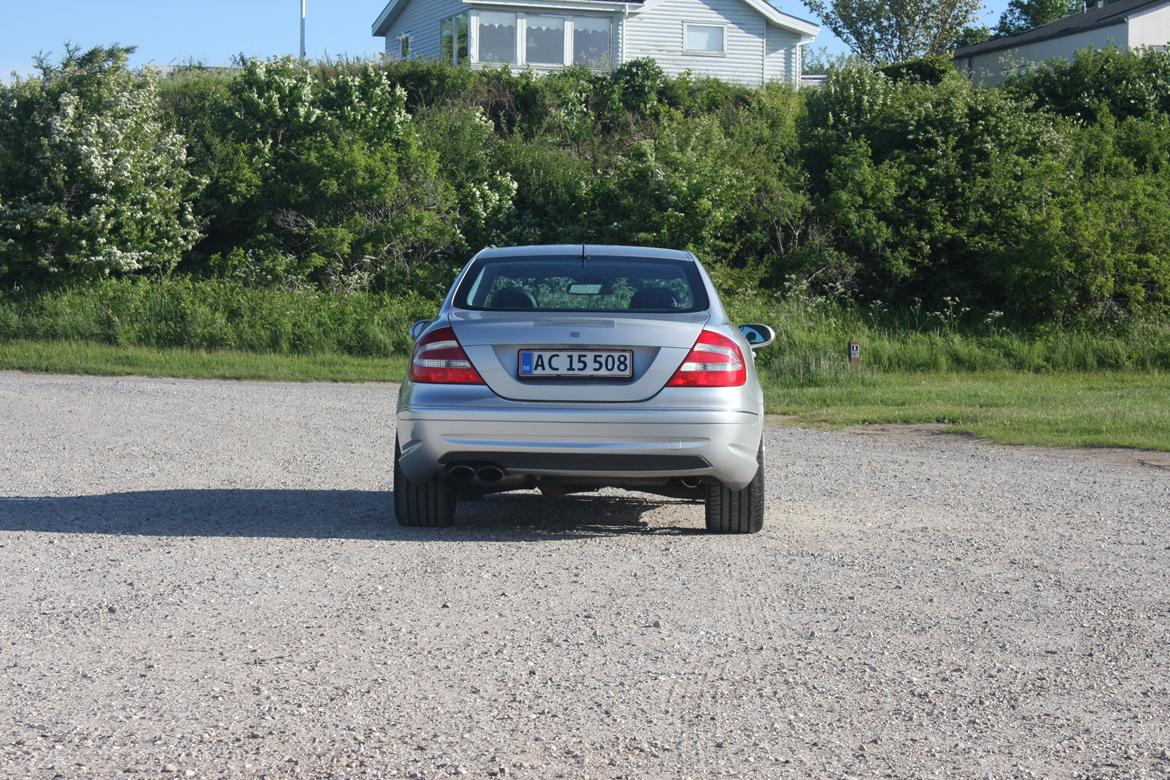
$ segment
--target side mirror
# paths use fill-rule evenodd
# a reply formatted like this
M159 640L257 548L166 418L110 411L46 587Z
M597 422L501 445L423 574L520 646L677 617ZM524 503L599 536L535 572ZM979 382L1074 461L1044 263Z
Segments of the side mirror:
M425 329L433 320L421 320L414 322L410 329L412 340L417 341Z
M762 324L745 324L739 326L739 329L744 336L752 350L758 349L766 346L772 343L776 337L775 331L769 326Z

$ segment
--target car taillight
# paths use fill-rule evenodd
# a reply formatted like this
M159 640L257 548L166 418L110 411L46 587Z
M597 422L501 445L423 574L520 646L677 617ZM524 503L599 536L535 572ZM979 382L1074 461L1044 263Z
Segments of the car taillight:
M711 330L703 330L692 348L681 365L666 386L701 387L729 387L745 385L747 373L743 355L738 345L727 336Z
M410 364L410 376L413 381L423 383L454 384L485 384L478 372L472 365L467 355L459 343L452 328L444 327L424 335L417 344Z

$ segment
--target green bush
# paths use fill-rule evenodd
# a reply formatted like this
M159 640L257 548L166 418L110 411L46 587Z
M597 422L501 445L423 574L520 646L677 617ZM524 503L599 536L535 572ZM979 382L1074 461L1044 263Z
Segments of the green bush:
M148 73L133 73L125 67L131 48L96 48L82 55L72 48L58 66L40 60L39 75L0 88L0 285L99 276L115 272L168 272L199 237L190 203L197 184L188 171L184 138L164 122L156 79Z
M975 88L944 59L917 60L884 68L834 66L824 89L799 91L774 84L755 90L689 75L669 79L653 60L629 62L607 74L575 68L543 76L500 69L474 70L418 61L389 63L242 60L230 71L184 69L161 81L125 69L125 51L99 49L0 88L0 283L8 290L107 275L173 275L284 291L385 292L435 297L474 250L487 245L589 241L678 246L698 252L718 282L746 296L804 291L899 309L943 310L957 298L968 321L995 313L1016 325L1105 326L1120 330L1170 315L1170 101L1170 54L1098 52L1036 69L1001 88Z
M1108 117L1116 118L1165 116L1170 113L1170 52L1162 50L1123 52L1115 48L1100 49L1081 49L1072 60L1054 60L1032 68L1008 82L1007 90L1038 107L1084 123L1093 123Z
M836 285L888 301L917 297L933 303L954 295L985 309L1002 309L1005 304L996 270L1005 258L1019 255L1043 201L1067 185L1060 178L1062 140L1050 117L1023 111L1018 103L1001 92L977 89L955 72L934 86L914 79L895 81L877 70L857 67L839 71L808 102L806 160L814 183L818 211L837 229L837 246L852 262ZM1050 251L1033 245L1030 251Z
M735 164L735 155L727 136L716 122L710 119L689 121L673 116L654 137L636 143L612 163L607 175L601 177L596 202L605 229L604 236L607 243L658 244L691 250L705 257L728 257L730 228L750 193L750 185Z
M885 66L879 69L882 73L895 82L910 81L935 85L940 84L957 72L956 66L948 56L934 55L909 60Z

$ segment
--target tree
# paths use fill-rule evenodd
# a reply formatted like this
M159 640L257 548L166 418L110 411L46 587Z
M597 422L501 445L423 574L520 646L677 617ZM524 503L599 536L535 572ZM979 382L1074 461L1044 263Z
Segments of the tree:
M990 39L993 35L992 30L983 24L978 26L969 26L961 30L955 41L955 47L958 48L977 44Z
M1009 0L1007 8L1001 16L995 30L997 37L1015 35L1051 22L1081 10L1081 0Z
M198 184L189 173L184 139L163 122L157 80L151 73L130 71L126 63L133 49L114 46L84 52L70 46L60 65L38 58L39 75L0 88L0 279L16 283L133 272L168 273L200 235L188 202Z
M881 65L923 56L947 54L964 28L971 24L982 7L981 0L856 0L809 0L808 7L865 62Z

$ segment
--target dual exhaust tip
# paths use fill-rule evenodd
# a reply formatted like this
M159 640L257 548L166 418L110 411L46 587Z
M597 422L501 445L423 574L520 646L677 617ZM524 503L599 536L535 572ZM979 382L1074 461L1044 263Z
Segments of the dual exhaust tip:
M463 483L475 481L488 484L500 482L505 476L504 470L498 466L490 465L473 466L468 464L458 464L449 469L448 476L452 481Z

